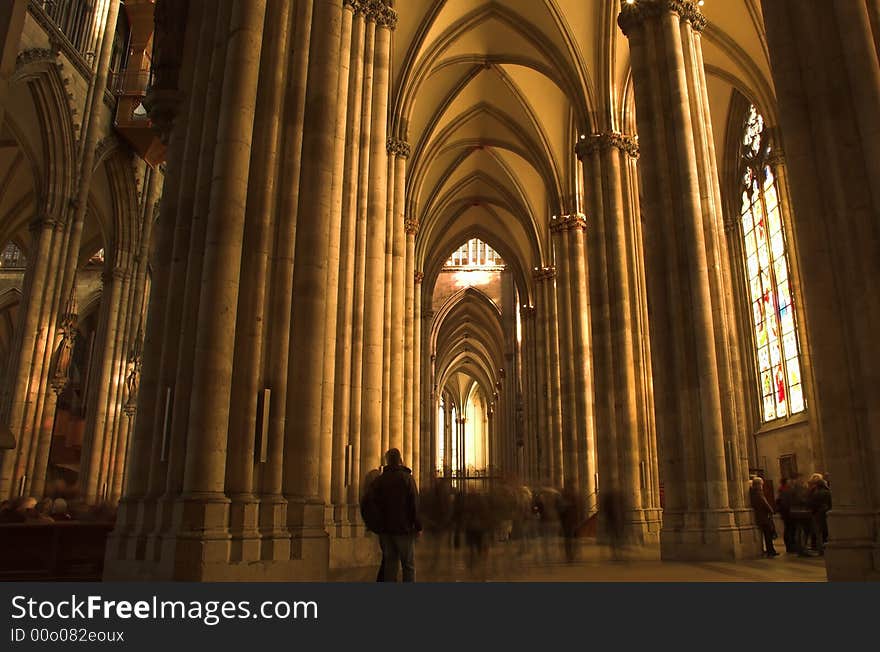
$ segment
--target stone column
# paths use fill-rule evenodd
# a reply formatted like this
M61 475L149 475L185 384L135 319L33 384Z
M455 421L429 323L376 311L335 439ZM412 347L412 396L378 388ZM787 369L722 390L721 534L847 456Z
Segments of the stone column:
M172 535L163 545L163 556L172 554L176 567L175 576L201 577L212 563L226 563L229 555L228 500L224 492L235 330L251 148L266 0L238 1L232 10L212 179L210 207L208 211L191 396L182 492L175 507ZM183 571L181 564L193 565Z
M350 520L346 505L356 500L356 496L349 497L348 491L355 482L354 428L360 424L352 420L354 351L359 348L360 337L354 334L356 282L359 260L364 254L357 246L359 180L362 168L367 167L362 148L366 25L364 14L360 4L350 3L345 5L354 10L348 81L348 133L346 141L344 183L341 212L340 271L340 291L336 337L338 344L336 359L333 423L333 459L331 501L334 506L334 520L340 524L347 524ZM349 465L346 477L346 459ZM362 292L358 298L362 301Z
M288 50L291 26L292 0L268 0L254 127L254 135L245 219L241 285L238 302L238 314L247 317L237 327L233 363L232 396L236 397L230 407L230 431L227 460L227 492L231 501L230 509L231 559L235 561L251 561L260 559L261 543L258 527L259 501L255 492L255 446L266 430L257 426L258 398L262 389L264 348L266 340L265 314L267 303L269 264L276 219L277 177L280 155L282 110L288 67L278 65ZM269 409L273 398L270 387ZM263 411L262 420L270 417Z
M284 492L288 500L288 523L293 534L291 554L295 559L306 554L306 547L323 547L325 543L323 498L321 494L320 476L322 417L322 387L326 338L332 338L336 329L325 332L327 309L327 270L332 228L339 228L333 212L333 180L336 161L336 96L339 84L338 72L343 10L341 3L329 0L315 0L310 45L302 157L307 164L302 166L294 263L292 308L285 435Z
M414 477L420 479L420 486L425 485L424 468L431 468L427 458L422 458L426 451L427 443L424 439L421 422L422 416L421 380L422 376L421 343L422 318L421 314L422 286L424 275L421 271L413 271L413 296L412 333L413 341L411 357L412 379L411 398L412 406L412 415L410 425L413 441L413 449L412 456ZM418 223L410 222L410 228L412 232L413 243L412 258L415 259L414 242L418 229Z
M544 267L539 271L542 278L542 295L544 310L544 328L547 360L548 406L549 419L548 446L551 463L552 481L554 486L559 486L564 482L563 455L564 445L562 432L562 405L560 357L559 352L558 319L555 285L557 273L555 267Z
M114 382L113 374L117 335L121 325L122 299L128 279L128 271L118 268L112 268L102 273L103 295L98 342L92 364L97 371L95 383L96 393L90 398L89 412L86 422L87 439L84 443L80 476L84 500L90 505L104 500L106 492L103 486L110 442L106 441L106 427L109 416L108 412L111 401L110 393Z
M578 366L575 361L573 330L573 317L571 301L571 286L574 282L571 262L570 229L571 222L564 216L559 218L554 216L551 226L554 242L555 257L558 273L555 289L558 316L555 322L558 328L559 346L560 395L562 407L563 475L563 484L567 487L576 487L581 490L581 476L588 471L581 466L579 458L579 431L578 408L575 385L575 376Z
M573 390L576 410L580 492L586 499L586 507L591 511L596 509L596 453L593 376L591 360L591 344L589 319L588 282L585 244L586 218L581 213L568 217L571 307L572 319L571 323L574 360Z
M637 140L615 133L593 135L580 143L576 151L585 166L584 187L591 188L592 214L589 248L591 254L590 267L596 271L591 283L594 311L593 331L596 335L594 349L596 387L601 387L601 409L597 409L597 432L603 437L599 443L600 495L603 490L618 492L623 500L628 539L639 543L656 542L659 532L659 513L644 510L648 500L643 494L643 464L656 470L656 458L643 456L641 436L650 429L640 413L639 404L644 401L642 378L637 378L638 364L636 348L647 335L634 318L638 295L635 252L641 250L641 243L633 241L634 229L631 222L638 217L628 210L624 198L626 156L638 156Z
M404 407L405 400L404 391L411 387L411 377L405 387L404 380L405 357L411 354L411 341L408 345L405 340L406 302L407 294L411 295L414 270L412 260L407 260L407 253L411 246L414 251L414 234L410 235L405 220L405 208L406 160L410 154L410 145L397 137L388 140L388 149L394 172L394 187L392 238L391 245L392 259L390 331L390 397L390 413L389 417L390 445L401 450L405 465L412 467L412 433L405 420Z
M548 321L545 295L546 289L546 279L543 269L536 267L533 271L533 278L535 282L535 316L536 374L537 444L540 450L540 462L538 466L538 480L542 483L553 483L552 474L552 449L550 444L552 436L550 390L550 368L547 334Z
M294 4L290 41L299 47L288 47L287 64L289 68L284 95L279 168L280 182L277 210L282 219L276 219L274 235L275 241L270 260L270 288L265 315L266 329L265 383L271 389L267 454L268 461L261 478L260 514L259 519L262 538L262 558L284 561L290 557L291 540L287 524L287 500L284 495L285 449L285 431L287 420L287 399L293 284L293 271L298 215L307 80L312 28L313 0L303 0Z
M354 7L352 3L344 3L341 21L336 99L333 171L330 206L330 224L327 251L325 290L325 334L321 396L321 424L320 437L319 496L325 507L325 523L333 522L334 518L331 495L334 460L338 471L342 472L339 462L344 454L344 433L340 432L334 436L335 388L335 377L337 356L342 344L333 334L337 331L340 297L340 268L343 221L352 217L342 215L345 188L348 99L354 16Z
M365 10L364 23L364 59L361 110L360 164L357 179L355 247L355 267L352 327L352 351L350 405L350 439L352 467L348 495L350 520L354 525L360 522L359 504L361 493L360 481L363 456L361 446L364 370L365 325L367 261L367 229L369 212L370 166L372 135L372 119L376 33L376 22L368 18Z
M127 465L125 493L118 511L116 527L108 542L108 571L113 572L113 551L120 560L143 558L146 537L154 527L155 500L159 493L158 468L161 463L162 432L156 426L158 412L164 408L164 397L160 380L166 299L178 293L168 292L172 282L170 271L176 226L178 199L183 182L184 154L191 137L188 129L190 113L201 98L191 92L184 106L178 90L160 90L156 84L148 96L153 120L168 146L167 165L168 174L164 186L151 267L150 294L143 345L143 363L138 386L138 418L134 424ZM186 25L180 74L181 86L190 87L194 83L197 57L203 28L208 29L208 22L202 18L204 3L194 3Z
M717 181L704 154L712 138L701 61L700 31L705 22L695 3L682 0L639 0L623 6L618 22L629 39L643 164L646 266L651 313L654 389L667 504L661 534L661 556L671 559L728 559L754 556L759 548L754 530L736 518L729 501L729 482L744 486L746 478L728 477L724 441L736 436L733 404L723 398L728 386L724 320L724 291L718 259L717 224L721 212L703 205L717 196Z
M397 21L396 13L390 8L383 5L376 8L375 51L371 114L369 198L368 202L364 307L364 324L360 454L361 479L381 464L384 343L386 214L388 197L387 164L387 112L389 97L391 32Z
M880 405L877 400L877 375L880 363L876 334L880 328L880 301L874 288L880 269L877 233L880 220L880 132L876 116L880 113L880 70L876 45L880 37L876 21L877 2L820 2L762 1L772 71L779 102L779 112L795 218L791 227L803 262L802 275L808 348L811 353L823 447L835 502L829 517L830 541L825 554L828 577L833 580L880 580L880 464Z
M9 498L19 496L23 478L26 474L26 459L30 441L23 437L22 424L26 405L25 400L29 382L32 357L38 338L40 318L46 307L45 290L50 281L51 250L58 247L58 240L63 239L63 224L49 215L42 215L31 222L30 229L33 234L32 255L28 257L23 289L23 300L16 332L16 339L6 378L7 386L4 392L3 421L10 425L16 440L16 448L2 451L2 471L0 475L0 497Z
M157 427L163 434L159 452L161 464L157 469L156 482L162 482L164 492L157 504L156 526L150 541L148 554L161 558L165 538L175 527L175 511L183 487L187 461L187 440L190 424L200 312L210 309L201 305L208 233L217 150L216 142L220 119L224 75L226 70L230 28L234 1L216 3L216 13L206 9L206 21L215 25L205 36L203 46L207 49L199 53L199 62L205 61L206 74L196 80L195 87L204 89L203 101L198 107L199 127L190 142L184 159L192 157L192 180L182 186L178 208L183 218L178 220L173 253L172 273L181 283L182 291L170 293L166 316L162 375L166 404L156 413Z
M414 355L415 331L414 308L416 284L415 279L415 239L417 231L417 222L407 218L404 225L406 244L406 260L404 322L404 339L403 402L403 420L405 457L413 471L413 477L418 480L418 475L415 468L418 458L415 452L418 447L418 433L413 427L414 399L414 377L416 373Z
M536 441L536 419L538 392L536 378L536 307L529 305L521 306L522 339L521 346L522 354L523 390L525 414L525 426L524 433L527 461L525 481L533 484L538 476L537 468L539 461L539 447Z

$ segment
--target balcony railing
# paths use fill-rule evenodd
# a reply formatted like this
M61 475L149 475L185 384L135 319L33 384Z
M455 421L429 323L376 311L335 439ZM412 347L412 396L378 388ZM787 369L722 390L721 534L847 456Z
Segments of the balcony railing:
M148 88L151 82L151 72L139 70L122 70L124 71L110 73L109 88L114 95L120 96L124 95L129 96L142 97L146 96Z

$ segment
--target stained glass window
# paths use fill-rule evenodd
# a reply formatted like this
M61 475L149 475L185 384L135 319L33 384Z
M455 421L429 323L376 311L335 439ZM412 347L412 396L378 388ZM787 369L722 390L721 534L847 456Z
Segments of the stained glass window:
M751 306L758 388L761 399L762 421L767 422L801 412L805 409L796 321L796 311L791 292L788 256L776 181L771 167L767 164L771 150L765 134L763 118L752 105L746 121L741 160L743 164L741 225L744 244L745 270Z

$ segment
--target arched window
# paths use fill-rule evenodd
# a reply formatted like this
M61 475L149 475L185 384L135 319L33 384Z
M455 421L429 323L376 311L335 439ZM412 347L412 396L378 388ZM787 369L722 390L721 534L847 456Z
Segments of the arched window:
M445 268L466 269L502 269L505 265L499 254L480 239L474 238L461 245L450 257L445 264Z
M792 294L788 256L776 179L768 162L771 151L761 114L751 105L747 117L742 144L742 193L741 226L744 242L745 268L751 306L754 348L762 421L767 422L802 412L805 408L795 306Z

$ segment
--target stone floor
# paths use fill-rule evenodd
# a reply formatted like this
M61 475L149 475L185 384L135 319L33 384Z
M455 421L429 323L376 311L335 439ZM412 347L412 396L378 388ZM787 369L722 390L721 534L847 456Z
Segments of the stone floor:
M807 582L826 582L825 566L822 557L801 557L784 553L773 559L757 559L735 562L662 562L656 560L657 550L638 549L625 551L626 561L616 561L608 548L589 542L581 543L575 562L565 562L560 542L530 549L520 549L511 544L496 544L485 558L470 560L464 548L439 550L433 543L420 541L417 546L416 579L421 582L507 581L522 582ZM329 579L336 581L362 582L375 580L377 567L332 570Z

